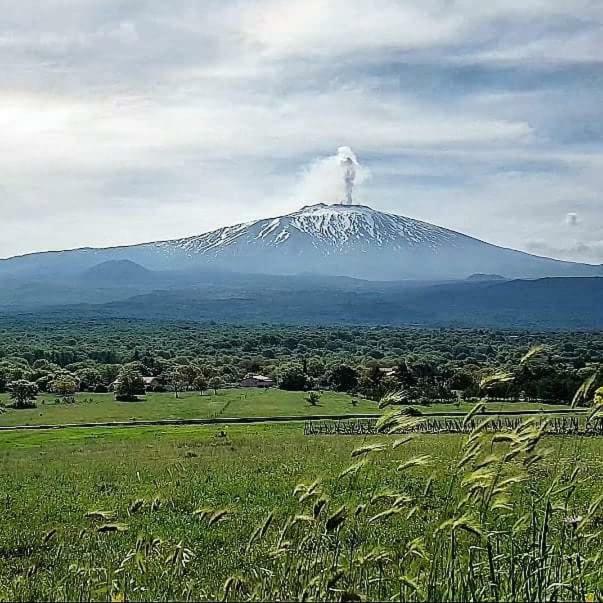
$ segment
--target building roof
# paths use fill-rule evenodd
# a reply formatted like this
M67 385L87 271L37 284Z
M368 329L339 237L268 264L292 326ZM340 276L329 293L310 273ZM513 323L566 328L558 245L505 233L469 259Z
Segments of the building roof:
M146 376L142 376L142 379L145 384L152 384L153 382L158 380L158 376L149 376L151 377ZM116 386L119 382L119 378L118 376L110 385Z
M244 379L252 379L258 381L272 381L272 379L263 375L259 375L247 374Z

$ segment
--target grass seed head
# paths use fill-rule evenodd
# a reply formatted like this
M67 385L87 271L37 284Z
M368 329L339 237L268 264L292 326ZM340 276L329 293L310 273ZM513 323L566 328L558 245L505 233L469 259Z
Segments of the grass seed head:
M327 532L332 532L338 529L345 521L347 514L347 508L344 504L327 519L325 526Z

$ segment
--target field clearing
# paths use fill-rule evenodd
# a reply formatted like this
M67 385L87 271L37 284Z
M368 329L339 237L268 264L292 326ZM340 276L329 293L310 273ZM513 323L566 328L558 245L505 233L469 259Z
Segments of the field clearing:
M331 512L344 503L351 509L383 490L402 492L421 501L425 509L408 520L398 514L372 524L351 519L342 542L364 541L363 549L407 550L409 541L434 528L434 522L444 515L450 498L448 476L454 472L460 450L468 437L452 435L420 436L401 447L385 453L375 465L340 479L337 475L351 464L350 452L358 446L392 442L393 437L304 437L301 425L231 426L224 428L147 428L47 431L31 433L5 433L0 436L0 481L2 488L0 547L0 600L29 599L84 599L105 600L123 595L129 600L221 598L223 585L228 575L248 573L260 563L270 565L265 549L244 551L253 528L275 509L275 522L282 524L287 516L300 512L300 505L292 495L295 485L321 476ZM549 460L533 471L534 478L522 501L527 505L531 491L542 491L549 485L553 470L567 477L579 461L588 467L565 514L583 512L590 500L601 493L603 439L546 438ZM402 473L394 471L396 464L428 454L433 462ZM194 515L195 509L227 510L226 520L213 524ZM136 558L141 540L161 539L140 559ZM127 531L98 532L100 525L127 525ZM109 519L85 518L91 510L112 513ZM189 561L173 561L185 548L192 554ZM423 495L429 475L434 478L429 496ZM141 509L135 509L137 500L145 501ZM276 527L268 535L276 537ZM371 514L381 509L376 504Z
M149 393L136 402L117 402L112 394L78 393L75 397L75 403L56 403L57 396L50 394L42 394L37 398L38 408L18 410L7 409L0 417L0 426L84 423L137 420L194 419L225 417L254 417L358 414L381 413L376 402L342 393L326 391L322 393L320 403L312 407L306 400L307 393L276 390L249 389L219 390L218 394L189 392L181 393L177 399L173 393ZM568 406L525 402L487 402L487 410L492 412L515 410L567 410ZM424 413L445 412L467 412L473 407L474 403L448 404L437 403L420 408ZM7 394L0 394L0 403L8 404L10 400Z
M173 393L150 393L134 402L117 402L112 394L95 394L81 393L77 395L75 404L55 403L56 396L46 395L38 397L38 408L33 409L9 411L0 416L0 425L30 424L54 424L88 422L173 419L195 419L221 417L239 417L322 414L367 413L377 412L377 406L375 402L354 398L358 404L352 405L352 396L331 392L323 392L319 406L311 406L305 399L306 395L302 392L290 392L278 390L259 390L245 389L219 390L217 395L210 393L201 394L190 392L181 393L177 399Z

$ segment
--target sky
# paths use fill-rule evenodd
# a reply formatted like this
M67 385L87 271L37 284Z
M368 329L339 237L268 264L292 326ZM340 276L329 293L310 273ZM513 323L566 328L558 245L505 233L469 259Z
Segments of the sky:
M542 255L595 263L603 263L603 3L599 0L317 0L174 0L166 3L153 0L0 0L0 257L52 249L125 244L195 235L220 226L287 213L308 204L337 202L329 186L316 181L316 164L346 145L357 155L364 177L353 193L356 202L452 228L488 241Z

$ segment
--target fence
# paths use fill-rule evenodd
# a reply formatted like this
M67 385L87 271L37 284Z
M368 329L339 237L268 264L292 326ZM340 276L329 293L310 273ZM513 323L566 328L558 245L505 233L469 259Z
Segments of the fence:
M350 420L309 420L304 423L304 435L375 435L379 433L376 427L377 419L354 419ZM603 436L603 418L596 418L590 421L584 416L556 416L548 418L543 417L538 419L540 423L546 421L545 433L555 435L576 435ZM428 434L447 433L469 433L479 424L483 422L483 418L471 419L465 425L462 418L437 417L433 418L424 418L418 418L416 424L399 433L424 433ZM516 429L527 417L515 416L509 417L495 417L484 426L484 431L492 432L511 431Z

